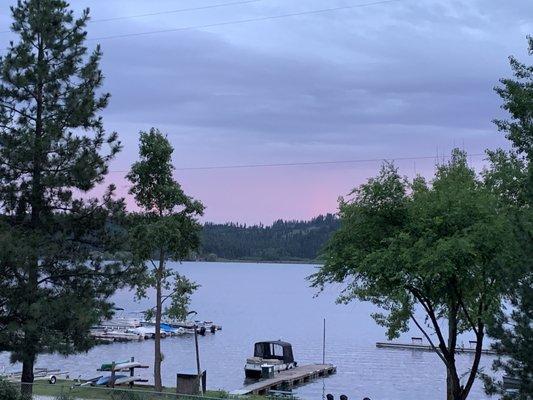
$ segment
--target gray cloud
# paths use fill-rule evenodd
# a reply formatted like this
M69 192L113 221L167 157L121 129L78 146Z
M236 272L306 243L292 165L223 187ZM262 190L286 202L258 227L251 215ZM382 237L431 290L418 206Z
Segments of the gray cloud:
M111 103L104 115L108 128L118 130L126 147L116 164L125 168L136 156L136 131L155 125L166 131L178 150L176 160L177 166L228 164L251 162L318 160L426 155L461 144L473 152L506 144L490 121L501 114L498 97L492 91L499 78L511 75L506 56L513 54L526 59L526 33L533 33L533 9L530 0L461 0L405 1L335 12L212 28L101 41L104 52L103 69L107 79L105 89L112 93ZM172 28L344 5L357 4L355 0L320 1L266 0L252 4L212 10L89 24L89 37ZM173 0L155 2L86 0L96 19L179 8ZM180 7L197 6L197 1L180 2ZM210 0L200 4L215 4L224 0ZM76 1L73 5L79 10L83 3Z

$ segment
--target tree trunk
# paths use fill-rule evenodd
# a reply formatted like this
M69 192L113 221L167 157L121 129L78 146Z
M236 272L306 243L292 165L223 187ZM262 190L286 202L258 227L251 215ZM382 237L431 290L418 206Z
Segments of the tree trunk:
M476 346L474 360L471 368L470 375L465 387L462 392L462 396L461 400L466 400L471 389L478 372L482 352L484 335L484 323L480 320L478 320L477 332L476 339Z
M162 390L161 365L162 361L161 348L161 332L162 302L162 283L164 264L164 253L162 249L160 252L159 266L156 272L156 301L155 324L155 349L154 372L154 385L156 391L161 392Z
M457 319L458 305L453 304L448 308L450 309L448 319L448 353L446 359L448 364L447 371L447 400L462 400L462 391L460 385L460 381L457 372L455 360L455 356L457 339Z
M42 165L43 106L43 88L42 77L39 76L36 90L37 94L36 102L35 131L33 155L32 183L30 200L31 208L31 219L30 223L34 235L41 226L41 213L43 209L43 191L41 179ZM37 350L36 346L39 339L34 327L24 331L24 343L22 355L23 361L23 366L21 378L21 392L25 395L31 396L33 391L34 373L34 366L37 354ZM28 309L37 301L38 291L39 256L35 255L27 264L28 272L28 280L26 298ZM42 39L39 34L38 40L37 67L38 71L44 62L44 50ZM38 0L37 4L39 12L41 5ZM34 318L30 316L27 318Z
M22 368L21 385L21 391L24 396L30 397L33 391L34 373L34 366L35 356L27 356L29 357L24 359Z

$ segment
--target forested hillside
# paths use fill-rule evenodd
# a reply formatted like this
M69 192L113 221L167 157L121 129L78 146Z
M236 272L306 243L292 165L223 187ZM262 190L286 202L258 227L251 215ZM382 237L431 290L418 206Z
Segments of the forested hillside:
M224 259L231 260L282 261L307 261L317 259L324 245L334 231L339 228L339 220L331 214L319 216L309 221L288 221L278 220L270 226L257 225L249 226L231 223L221 224L206 223L203 228L200 258L210 260Z

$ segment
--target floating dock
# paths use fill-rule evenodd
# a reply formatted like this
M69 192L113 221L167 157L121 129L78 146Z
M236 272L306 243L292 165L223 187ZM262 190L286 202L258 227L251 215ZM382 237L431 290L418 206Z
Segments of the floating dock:
M336 373L336 366L329 364L315 364L311 365L303 365L292 369L279 372L272 378L260 380L244 386L240 389L229 392L233 395L245 395L249 394L260 395L266 395L271 390L290 389L295 386L300 385L321 377L326 377L335 373Z
M433 352L434 350L430 345L422 344L408 344L404 343L382 342L377 342L375 347L382 348L389 348L406 350L429 351ZM461 347L456 347L456 353L460 353L475 354L475 348ZM496 355L495 351L488 349L482 349L482 354L487 355Z

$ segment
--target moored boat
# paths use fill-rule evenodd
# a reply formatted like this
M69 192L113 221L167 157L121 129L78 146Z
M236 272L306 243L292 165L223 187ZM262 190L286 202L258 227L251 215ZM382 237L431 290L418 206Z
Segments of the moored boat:
M298 365L294 360L292 349L292 345L290 343L279 340L277 341L266 341L254 343L254 355L246 360L245 371L246 378L257 379L264 377L265 372L277 373L278 372L294 368Z

